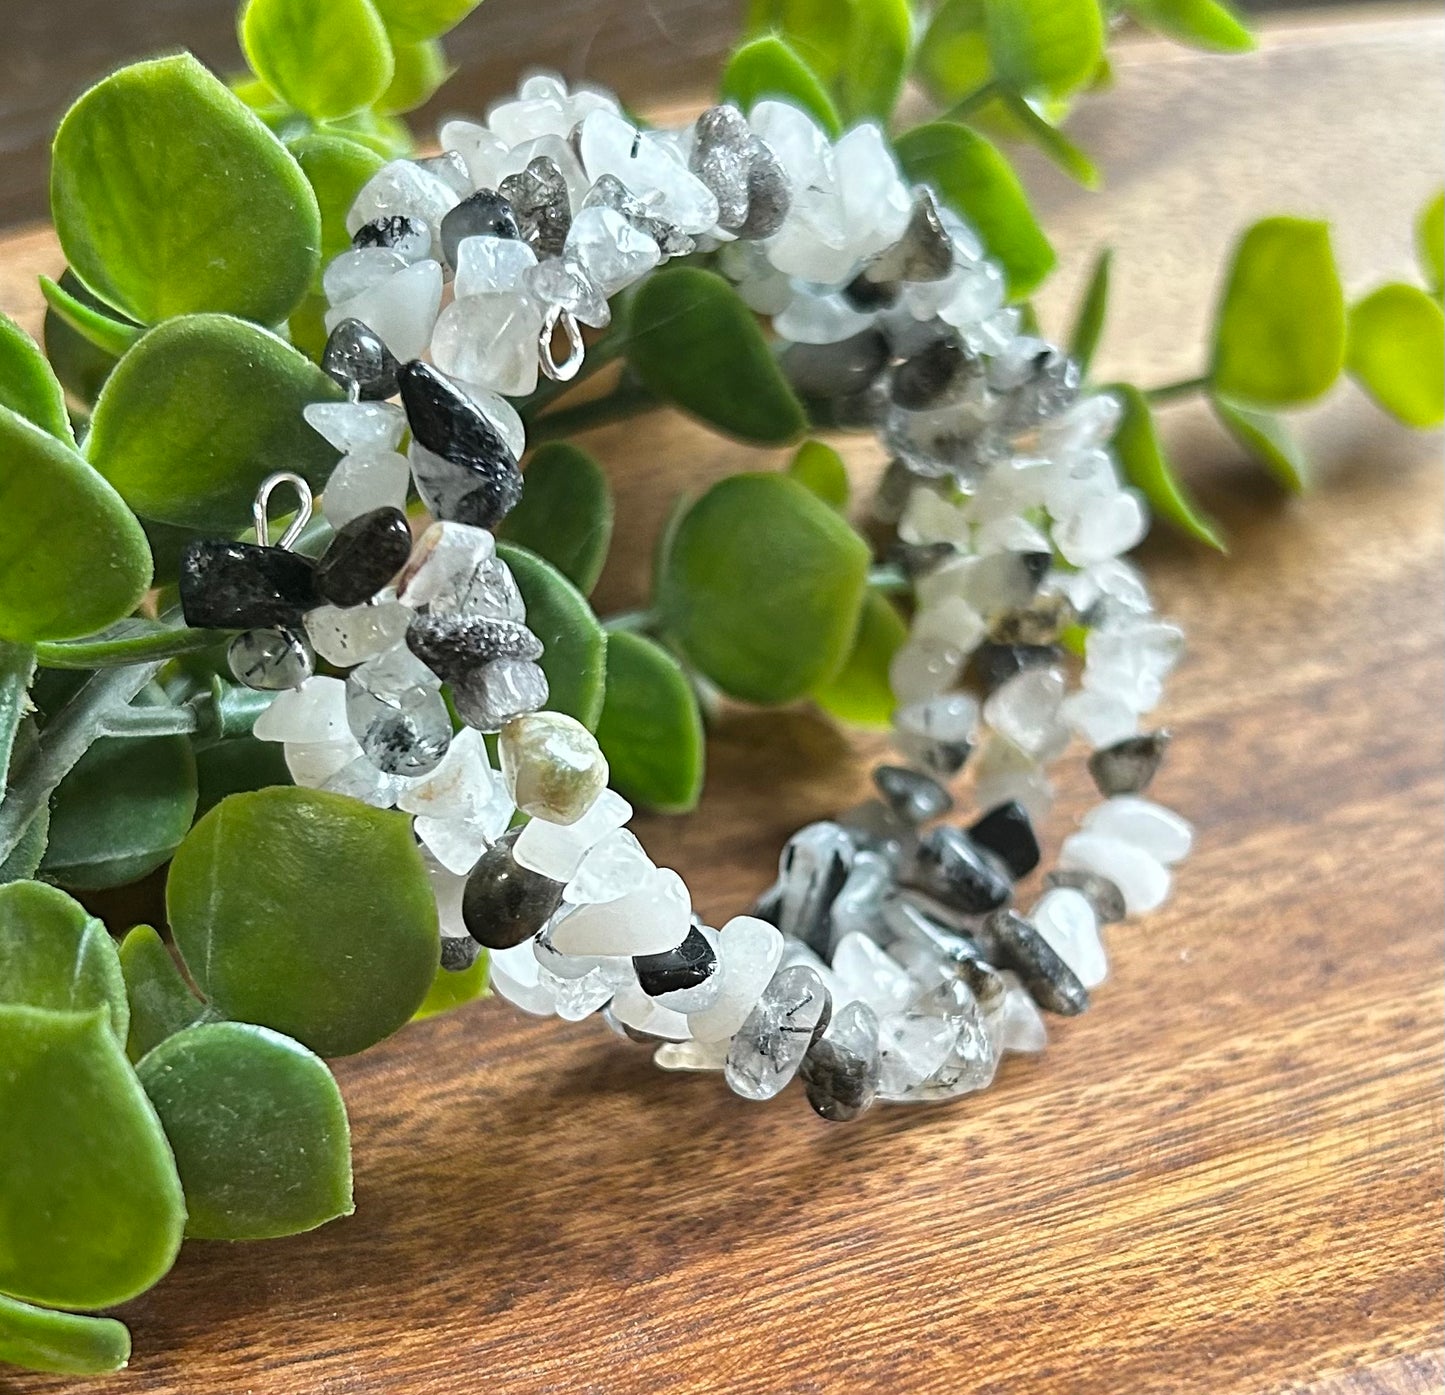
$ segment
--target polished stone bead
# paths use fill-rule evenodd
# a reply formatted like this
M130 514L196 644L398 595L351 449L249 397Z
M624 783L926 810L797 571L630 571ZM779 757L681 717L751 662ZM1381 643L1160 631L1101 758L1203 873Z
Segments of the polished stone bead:
M1107 955L1099 932L1099 920L1087 898L1079 891L1068 888L1052 888L1045 893L1029 911L1029 920L1086 988L1092 990L1105 981L1108 971Z
M1098 873L1078 867L1052 869L1045 877L1045 885L1050 888L1071 888L1082 892L1089 901L1101 923L1118 923L1126 918L1127 909L1123 894L1115 883Z
M872 1008L862 1001L853 1001L834 1014L824 1034L812 1042L798 1071L809 1103L822 1118L834 1122L847 1122L857 1118L868 1109L876 1097L881 1070L878 1018Z
M637 888L614 901L581 905L558 919L550 934L556 950L569 955L630 956L662 954L682 944L692 928L690 895L678 874L670 868L654 868Z
M258 544L220 540L198 540L188 544L180 560L178 585L183 614L188 626L200 628L245 629L296 626L305 611L320 603L314 561L293 552Z
M632 961L639 985L648 996L655 997L696 988L705 983L716 971L718 958L714 947L699 927L693 926L681 944L660 954L634 956Z
M1047 1011L1066 1016L1078 1015L1089 1006L1089 992L1033 925L1013 911L999 911L989 918L984 933L992 959L998 966L1014 971L1037 1004Z
M579 721L563 713L539 712L515 718L503 728L497 745L502 778L517 807L529 816L564 826L573 825L588 812L608 783L609 766L594 735Z
M776 973L731 1042L724 1074L730 1088L744 1098L762 1101L776 1096L796 1074L808 1049L827 1028L831 1012L830 997L817 972L805 965L793 965Z
M468 932L477 943L489 949L504 950L519 945L539 932L562 903L563 884L517 863L512 854L519 830L506 833L483 853L468 877L462 901L462 917Z
M524 171L507 177L499 186L499 192L511 206L522 238L534 247L541 258L561 256L572 220L566 179L556 161L548 156L538 156L530 161Z
M521 234L517 218L509 202L496 190L482 189L464 199L441 219L440 232L442 251L447 265L456 268L459 244L467 237L484 235L502 238L519 239Z
M330 604L342 607L356 606L371 599L384 588L407 562L411 551L411 532L405 514L398 508L383 507L354 518L336 533L317 566L317 584L321 593Z
M1078 622L1077 612L1065 596L1056 592L1038 597L1030 604L1006 612L996 618L991 626L989 637L994 643L1009 645L1053 646L1064 631Z
M881 765L873 770L873 780L880 793L898 817L907 823L917 825L942 816L951 810L954 802L951 794L932 776L906 767Z
M977 359L958 341L952 338L938 339L894 368L891 384L891 396L895 405L907 411L924 411L940 407L957 398L983 372Z
M606 172L596 180L583 203L583 208L600 206L611 208L620 213L635 227L651 236L657 243L663 258L689 255L696 245L694 239L673 223L652 213L648 205L632 194L617 176Z
M826 954L828 947L831 905L846 881L856 848L855 839L835 822L821 821L805 827L793 835L780 857L780 877L782 889L778 927L785 936L799 939L820 954Z
M991 694L1010 680L1031 669L1056 666L1063 660L1063 652L1055 645L1000 644L989 641L979 645L974 651L965 670L965 680L976 686L986 695Z
M851 337L829 344L791 344L782 353L779 362L786 377L802 396L830 399L851 396L867 389L883 371L889 361L887 342L878 330L870 328Z
M992 859L975 846L962 830L946 825L939 825L929 830L921 839L912 870L912 881L921 890L948 906L969 915L983 914L1006 904L1011 897L1011 885L1008 878Z
M873 313L891 308L898 300L902 289L897 282L879 282L871 280L864 274L859 274L841 291L842 296L852 308L865 313Z
M243 631L232 640L227 651L227 663L234 677L245 686L258 691L276 691L298 689L314 672L315 656L304 634L292 629L266 628Z
M979 704L970 694L951 693L936 698L909 704L899 709L894 718L894 741L900 751L913 763L942 779L949 779L960 771L971 753L979 719Z
M467 935L442 935L440 942L440 965L443 970L450 972L462 972L472 967L483 950L481 945L474 939Z
M396 251L406 262L414 262L427 256L431 247L431 234L429 226L423 221L403 214L394 214L377 218L359 228L352 238L352 246L357 249L380 248Z
M758 1001L780 962L784 945L783 937L773 925L753 916L738 916L722 927L718 939L720 990L715 1000L707 1007L690 1014L687 1022L694 1037L704 1041L725 1041L737 1032Z
M414 678L408 668L394 661L392 651L351 670L346 680L348 726L367 757L385 774L414 778L428 773L440 763L450 745L452 729L446 705L437 687Z
M747 192L748 208L746 219L734 230L740 239L754 241L771 237L783 226L791 207L792 191L787 172L769 145L755 135L750 142L750 161Z
M1040 859L1040 847L1027 811L1016 801L1010 801L991 810L969 828L968 835L974 843L999 857L1015 879L1022 879L1037 867Z
M717 198L719 210L717 224L726 231L735 232L746 222L749 208L749 181L754 137L743 114L735 106L719 105L704 111L695 122L690 169Z
M879 254L864 270L864 276L877 284L904 281L916 283L941 281L948 277L954 266L954 249L952 240L940 217L936 203L928 189L919 188L915 193L911 215L903 237L892 247Z
M348 318L340 321L330 332L321 359L321 368L347 392L367 401L388 399L397 393L399 364L379 335L359 319Z
M498 659L465 679L452 683L452 697L459 715L466 724L484 732L499 732L510 720L542 708L548 700L549 688L545 673L536 663L529 660Z
M1088 768L1098 789L1107 797L1140 793L1148 787L1161 764L1171 738L1170 733L1163 729L1130 738L1093 753L1089 759Z
M542 656L543 645L526 625L515 621L465 617L443 613L429 613L415 616L407 629L408 648L443 681L455 683L470 679L488 664L498 659L535 660Z

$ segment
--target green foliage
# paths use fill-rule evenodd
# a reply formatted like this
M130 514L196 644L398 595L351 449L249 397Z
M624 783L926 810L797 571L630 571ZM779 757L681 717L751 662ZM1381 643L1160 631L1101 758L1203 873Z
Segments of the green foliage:
M1429 290L1438 299L1445 291L1445 192L1441 192L1429 201L1421 211L1415 226L1415 241L1417 256Z
M801 445L788 466L788 473L826 503L840 512L845 512L849 504L850 484L845 464L836 450L822 441L810 440Z
M1217 417L1237 442L1271 474L1281 486L1291 493L1301 493L1308 483L1308 464L1301 447L1284 419L1276 415L1236 403L1215 395L1210 400Z
M1067 138L1062 131L1038 112L1031 101L1016 93L1004 92L1000 99L1004 109L1013 119L1019 131L1041 150L1055 165L1086 188L1095 190L1100 184L1100 172L1087 155Z
M895 606L879 592L870 589L864 597L851 647L842 668L811 694L817 705L837 719L859 725L883 728L890 724L895 705L889 671L893 656L906 639L907 627Z
M158 1114L175 1157L188 1211L186 1234L193 1237L231 1240L272 1238L307 1231L353 1211L349 1125L339 1089L324 1062L296 1041L261 1026L217 1021L185 1028L162 1041L136 1065L138 1077Z
M1102 337L1107 311L1113 250L1105 247L1099 254L1095 261L1070 334L1068 343L1069 353L1079 364L1081 371L1087 375Z
M1064 98L1092 80L1103 56L1103 19L1098 0L983 0L984 27L992 65L1000 81L1017 92Z
M129 1029L126 1040L127 1053L132 1061L137 1061L168 1037L195 1023L206 1011L206 1006L191 991L165 944L152 927L141 925L130 930L120 944L119 957L130 1013Z
M1227 550L1214 524L1202 514L1187 494L1159 440L1149 403L1142 392L1129 384L1115 384L1109 389L1123 401L1124 410L1112 444L1126 478L1145 495L1154 514L1195 540L1220 551Z
M745 44L734 52L723 71L719 91L722 99L732 101L745 112L764 99L786 100L807 112L833 137L841 133L842 121L824 85L803 59L780 37L767 35Z
M375 6L393 39L403 43L415 43L438 37L457 24L476 8L480 0L374 0Z
M448 63L444 49L437 39L429 39L415 43L397 43L393 45L395 68L392 82L376 104L377 110L384 115L396 115L411 111L429 101L453 71Z
M288 141L288 148L302 169L316 196L321 218L321 260L323 265L352 246L346 227L346 216L362 187L386 162L380 154L346 137L327 133L310 133ZM319 285L319 270L315 284Z
M116 318L114 312L108 312L92 297L85 299L63 285L41 275L39 282L49 309L91 345L113 359L118 358L141 336L143 329L132 322Z
M1305 402L1320 396L1336 381L1344 362L1346 334L1345 305L1327 224L1290 217L1271 217L1253 225L1238 242L1216 317L1212 375L1213 388L1230 399L1261 406L1279 406Z
M318 264L320 225L315 200L299 167L275 136L223 85L187 54L124 67L85 93L62 120L54 145L51 187L52 216L69 264L97 295L143 324L200 310L222 311L269 325L282 321L306 291Z
M185 1209L175 1165L161 1126L112 1030L110 1011L64 1012L29 1006L0 1006L0 1120L0 1177L0 1292L33 1303L73 1308L102 1308L126 1301L148 1288L170 1268L181 1240Z
M139 515L186 528L235 533L247 526L257 485L280 466L300 472L319 490L336 461L338 453L306 424L301 412L308 402L341 400L341 389L304 356L269 331L227 315L203 314L174 319L148 332L114 369L97 402L85 450L89 459Z
M0 1295L0 1362L19 1365L35 1371L78 1376L97 1375L119 1370L128 1363L131 1347L129 1332L121 1322L108 1318L91 1317L41 1308Z
M72 638L93 632L130 613L140 601L151 581L150 549L137 521L115 490L80 457L72 447L7 408L0 405L0 586L0 637L28 641Z
M12 320L0 312L0 405L68 444L73 444L74 439L61 385L35 342Z
M456 972L438 966L432 985L421 1005L413 1016L413 1021L419 1021L448 1012L486 995L488 987L488 957L484 950L469 968Z
M292 782L285 760L284 748L280 743L259 741L248 735L241 735L205 746L196 752L198 796L196 814L200 817L229 795Z
M1242 21L1227 7L1218 0L1122 0L1124 10L1141 23L1171 38L1198 48L1227 53L1245 52L1255 47L1254 36Z
M43 341L51 367L67 392L87 407L92 404L119 357L96 346L89 334L82 334L54 308L50 293L46 291L48 305L43 324ZM90 322L93 332L96 321L103 319L119 325L68 268L61 276L57 289L64 291L68 304L102 312ZM42 291L46 286L46 280L42 278Z
M605 703L595 733L611 768L610 784L636 805L660 812L681 813L695 808L704 782L705 752L703 725L695 692L677 661L649 638L627 631L614 631L609 636Z
M392 46L380 17L369 0L246 0L239 22L240 43L253 70L285 101L318 122L347 117L372 105L389 87L395 74Z
M934 185L943 199L974 226L989 253L1003 267L1012 300L1028 297L1054 268L1056 254L1035 219L1023 188L1007 160L994 145L978 133L958 124L939 122L915 128L896 140L896 152L909 178Z
M439 955L436 903L406 816L377 810L342 796L301 788L277 788L230 796L198 821L173 859L167 890L168 914L176 943L197 985L223 1017L273 1027L327 1057L362 1051L404 1025L427 995Z
M945 0L933 12L918 45L914 60L918 74L934 98L942 105L949 106L985 85L993 75L985 26L985 0Z
M1437 428L1445 418L1445 315L1439 302L1418 287L1394 282L1376 289L1349 309L1347 364L1350 373L1385 410L1408 426L1420 429Z
M707 491L679 520L659 583L657 605L664 628L688 658L706 677L731 696L758 703L786 703L816 689L840 669L852 645L867 572L868 547L831 508L791 476L750 472L724 479Z
M498 536L524 547L549 562L584 594L591 593L606 561L613 525L614 506L608 479L594 458L580 447L561 441L544 444L532 455L526 467L523 497L498 530Z

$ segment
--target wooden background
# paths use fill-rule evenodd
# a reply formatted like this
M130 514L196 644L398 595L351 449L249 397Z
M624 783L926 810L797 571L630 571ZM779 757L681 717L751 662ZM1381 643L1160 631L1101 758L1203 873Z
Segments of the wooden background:
M1156 537L1141 559L1193 644L1166 713L1179 738L1157 793L1197 822L1200 843L1166 912L1112 930L1113 977L1086 1018L1059 1026L1044 1058L1010 1058L993 1090L944 1109L879 1110L848 1128L820 1124L794 1090L766 1107L733 1099L717 1079L667 1076L599 1025L528 1021L492 1001L416 1027L338 1070L354 1123L358 1214L312 1235L255 1245L189 1244L171 1277L123 1311L136 1339L132 1369L88 1388L127 1395L726 1394L731 1395L1153 1395L1413 1395L1441 1390L1442 665L1440 441L1398 431L1348 389L1309 425L1322 462L1317 490L1299 502L1281 499L1193 407L1171 413L1168 435L1235 542L1227 559ZM1328 213L1352 290L1409 271L1408 220L1439 177L1445 22L1420 9L1342 22L1281 21L1254 59L1213 59L1142 41L1121 57L1117 90L1088 104L1072 132L1104 159L1109 191L1091 198L1044 172L1035 181L1066 263L1044 311L1054 326L1098 244L1120 248L1105 368L1155 384L1196 373L1218 266L1236 228L1279 209ZM651 852L684 872L709 919L733 914L765 883L785 834L858 798L876 742L801 712L731 716L711 737L708 793L697 816L645 822ZM662 417L590 438L620 489L621 538L598 599L603 611L637 600L647 546L670 497L725 472L778 460ZM49 234L34 231L0 245L0 303L36 323L33 272L57 266ZM75 1384L5 1372L0 1391L52 1395ZM1078 811L1086 791L1071 775L1062 809ZM878 463L863 446L852 455L862 482Z

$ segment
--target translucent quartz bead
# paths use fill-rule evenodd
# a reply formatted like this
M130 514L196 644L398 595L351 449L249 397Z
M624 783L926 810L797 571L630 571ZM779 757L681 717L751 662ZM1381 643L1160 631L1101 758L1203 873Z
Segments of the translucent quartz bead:
M308 788L321 788L336 774L362 754L359 746L348 732L341 740L315 742L286 742L283 755L294 784Z
M644 200L655 214L675 224L685 232L695 234L709 231L717 222L719 210L716 196L686 167L677 151L650 131L641 133L611 111L597 110L583 118L578 145L586 174L593 183L608 173L617 177L628 190Z
M507 397L527 396L535 390L539 374L538 343L543 321L543 309L529 296L516 291L489 295L475 295L454 301L437 319L431 343L433 361L441 371L468 383L475 383Z
M451 612L454 607L438 603L443 599L465 593L482 566L495 556L495 539L490 531L467 524L438 520L429 525L415 545L410 560L398 578L398 599L411 608L433 607L444 612Z
M783 339L802 344L817 345L835 344L859 334L872 325L872 317L857 310L839 294L818 295L803 289L796 289L788 306L774 318L774 330Z
M977 733L980 711L978 701L969 694L955 693L925 701L903 705L895 714L893 741L898 750L911 762L945 780L956 774L966 761Z
M567 1021L581 1021L597 1012L612 1000L618 989L617 983L601 968L595 968L576 978L552 977L544 967L539 978L552 990L556 1016Z
M827 1027L831 1009L828 994L816 972L804 965L782 969L774 976L731 1042L724 1074L730 1089L744 1098L762 1101L776 1096L796 1074L810 1045Z
M994 315L1002 305L1006 294L1005 282L1001 270L991 262L979 262L968 266L957 267L948 281L940 284L940 292L946 287L946 295L940 293L937 297L937 316L946 323L960 329L973 330Z
M910 1022L918 1032L917 1040L928 1048L917 1052L897 1074L906 1077L937 1053L940 1035L926 1035L922 1027L930 1018L943 1024L942 1038L944 1047L941 1060L920 1081L905 1083L901 1092L887 1087L896 1081L881 1081L880 1097L898 1102L925 1102L951 1098L988 1087L997 1071L999 1049L972 992L963 981L950 980L922 992L906 1012L893 1018L892 1022ZM885 1074L888 1048L885 1044Z
M1004 683L984 702L983 717L990 727L1035 760L1046 762L1060 754L1068 742L1068 730L1061 720L1060 711L1066 688L1063 672L1050 668L1030 668Z
M525 427L519 414L506 398L479 385L458 381L458 385L488 420L513 456L519 459L524 453L526 445Z
M527 275L524 285L526 292L541 305L559 308L573 315L580 323L596 328L604 328L611 323L611 313L604 294L581 266L569 256L567 259L551 258L543 261Z
M974 649L986 634L986 625L983 617L975 607L961 597L945 597L935 603L929 604L915 614L910 638L916 643L931 643L956 649L966 654Z
M1078 890L1061 887L1048 890L1035 905L1029 916L1038 932L1075 975L1086 989L1094 989L1106 979L1108 970L1106 953L1099 934L1098 918L1087 898Z
M1043 453L1058 459L1105 444L1113 437L1123 410L1117 399L1106 393L1097 393L1080 399L1068 411L1044 423L1039 434Z
M442 124L438 135L442 148L459 154L466 165L473 186L496 188L504 174L509 148L508 143L480 123L453 119Z
M736 1033L751 1012L773 975L783 954L783 937L776 927L755 917L739 916L729 921L719 932L718 944L720 988L716 999L711 1006L688 1016L692 1036L702 1041L725 1041Z
M311 427L343 454L371 450L392 451L397 446L406 428L406 417L399 407L387 402L320 402L307 404L303 410L304 418Z
M1060 716L1071 729L1092 747L1106 747L1135 734L1139 726L1138 713L1121 699L1107 694L1081 689L1067 695L1060 707Z
M1056 522L1053 531L1053 539L1062 556L1074 566L1085 566L1119 556L1135 547L1148 532L1149 518L1142 497L1136 491L1125 489L1111 496L1096 496L1085 501L1076 512Z
M1085 831L1119 839L1143 850L1165 865L1174 864L1188 855L1192 847L1193 833L1190 824L1176 813L1150 801L1129 795L1119 795L1095 806L1083 818L1083 827Z
M399 159L384 165L362 188L347 215L346 226L348 234L354 236L362 226L379 218L400 214L420 218L436 229L447 212L459 202L459 195L448 181L409 160Z
M846 936L854 934L870 938L882 925L881 912L883 898L891 887L893 874L891 861L873 850L861 850L856 853L846 881L832 905L830 919L834 947Z
M1148 852L1118 838L1093 832L1073 834L1063 843L1058 860L1060 868L1079 867L1104 877L1115 884L1123 895L1128 913L1132 915L1147 913L1161 906L1170 894L1171 878L1168 869Z
M880 1065L879 1098L893 1102L904 1100L945 1064L952 1047L955 1033L949 1021L936 1013L907 1010L882 1016L879 1023L880 1049Z
M1141 621L1123 627L1091 630L1086 643L1086 659L1083 683L1088 690L1116 697L1138 712L1150 711L1162 697L1164 680L1177 664L1183 652L1183 633L1178 627L1164 622Z
M324 293L332 306L343 303L359 295L407 266L408 262L395 252L382 248L366 248L343 253L332 259L323 272L322 285Z
M489 662L475 674L453 684L452 695L458 714L465 723L487 733L499 732L510 720L542 708L550 695L544 671L532 660L504 658Z
M961 549L969 549L973 527L965 510L943 498L932 488L920 485L910 494L899 524L899 536L905 543L916 544L947 542Z
M527 243L518 239L484 235L465 237L458 245L454 292L457 299L519 290L527 271L537 265L537 255Z
M314 656L305 636L288 629L263 628L243 631L232 640L227 651L228 666L237 681L254 690L273 691L299 688L314 672Z
M511 811L509 806L499 826L484 818L469 819L457 817L437 818L417 815L413 823L414 831L424 847L447 869L458 874L465 874L472 869L491 843L505 828Z
M907 1007L916 989L905 969L869 937L851 932L839 940L833 954L832 968L845 989L844 1003L861 999L881 1015L901 1011Z
M390 449L374 446L365 447L344 456L337 464L327 482L322 499L322 509L328 523L338 530L354 519L381 508L404 508L410 481L410 466L406 457Z
M399 647L352 670L346 681L348 723L363 751L384 773L412 777L426 774L440 762L450 743L452 732L447 707L430 675Z
M1048 551L1050 546L1049 536L1029 519L1011 516L993 519L975 529L974 540L975 548L982 555L1000 553L1031 555Z
M881 1074L881 1057L878 1016L866 1003L855 1000L834 1013L824 1034L812 1042L799 1069L809 1103L822 1118L835 1122L846 1122L857 1118L873 1104Z
M655 868L636 889L612 902L584 904L561 917L551 929L552 945L562 954L628 955L633 956L659 954L680 945L690 931L691 902L687 888L678 874L670 869Z
M440 931L443 936L469 936L462 917L462 902L466 881L465 876L456 874L429 859L424 859L427 875L437 905Z
M565 246L566 254L578 264L605 297L610 297L640 279L660 261L661 253L656 240L632 225L620 212L610 208L595 206L578 212L568 233Z
M522 864L565 884L575 876L586 853L612 831L623 827L632 817L632 807L615 791L604 789L590 809L575 823L563 826L538 819L532 820L520 831L514 854Z
M608 764L593 734L577 720L560 712L539 712L511 720L500 732L498 751L502 776L517 807L530 816L563 825L575 823L591 807L608 780Z
M1039 763L1001 734L993 732L983 741L972 765L976 801L981 808L991 808L1013 801L1020 803L1036 821L1044 818L1053 802L1053 787Z
M1047 1031L1041 1012L1015 974L1005 972L1002 976L1007 986L1005 993L997 1006L984 1012L999 1052L1040 1053L1047 1045Z
M664 1041L680 1042L688 1040L691 1034L687 1016L666 1007L647 995L634 982L620 987L613 998L609 1010L619 1023L648 1037Z
M955 685L967 656L967 650L953 642L937 639L921 639L910 637L894 653L889 664L889 681L892 692L900 703L911 705L939 697Z
M606 834L583 856L575 874L566 885L565 898L572 905L591 904L616 900L636 889L654 866L634 834L626 828L618 828Z
M443 289L443 272L438 262L427 259L396 272L357 295L335 305L324 316L328 333L344 320L354 318L369 326L399 360L415 359L425 352L437 320Z
M729 1042L725 1039L721 1041L707 1041L690 1040L678 1042L664 1042L657 1047L653 1057L654 1063L662 1069L673 1071L722 1071L726 1064Z
M804 964L816 973L829 993L830 999L835 1006L841 1001L846 1001L847 997L841 981L821 956L801 941L785 937L783 954L778 967L785 968Z
M489 985L496 994L526 1013L539 1016L554 1015L556 1004L551 985L542 981L542 970L532 953L530 945L524 941L512 948L490 951L488 959Z
M382 653L404 640L411 612L395 600L383 599L374 603L348 607L323 605L308 611L304 618L306 631L317 654L334 665L348 668Z
M845 883L856 847L853 837L837 823L821 820L798 831L788 842L780 858L781 901L778 927L784 935L794 937L818 949L826 949L829 909Z
M390 808L394 803L399 789L403 781L398 777L381 770L367 754L360 754L317 786L326 792L340 794L378 808Z
M280 692L254 723L253 734L258 740L294 743L327 743L351 739L347 718L346 683L340 679L313 675L299 689Z
M418 779L409 782L398 799L398 806L406 812L436 819L460 818L471 819L480 818L490 813L494 819L501 817L503 830L510 817L512 803L490 765L484 737L473 729L464 728L454 735L445 755L432 771Z

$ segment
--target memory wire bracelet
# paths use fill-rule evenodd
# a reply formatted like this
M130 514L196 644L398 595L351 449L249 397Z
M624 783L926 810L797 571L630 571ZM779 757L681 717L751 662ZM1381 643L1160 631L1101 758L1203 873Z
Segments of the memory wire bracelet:
M182 603L189 624L242 630L229 654L238 681L277 694L254 734L283 744L293 780L409 814L437 893L444 968L462 971L486 948L492 990L526 1012L575 1020L595 1015L673 1070L720 1070L738 1095L769 1099L797 1075L821 1117L852 1120L872 1104L944 1101L987 1087L1003 1053L1044 1047L1044 1013L1076 1015L1108 973L1101 927L1162 905L1193 835L1179 816L1142 796L1166 752L1168 733L1144 727L1181 652L1181 631L1155 617L1144 579L1122 557L1148 527L1142 500L1122 483L1107 447L1119 410L1107 394L1086 394L1068 356L1023 330L974 234L925 188L906 185L878 128L864 123L833 142L803 113L779 101L712 109L683 131L636 131L608 95L539 75L480 123L445 124L440 157L388 164L363 188L349 218L355 246L329 265L326 367L351 400L308 406L306 419L343 454L320 503L336 535L315 563L266 538L265 495L281 478L310 498L297 476L272 477L257 504L257 541L193 544L182 565ZM579 372L586 349L578 324L606 325L609 299L667 259L704 250L785 341L779 361L798 391L832 422L873 428L892 459L872 508L896 529L895 559L911 576L917 609L891 667L897 759L873 772L879 797L789 839L774 887L717 931L695 917L683 879L646 857L594 737L576 720L548 711L541 647L491 533L522 494L523 423L507 399ZM1078 740L1102 800L1082 817L1026 915L1014 908L1014 888L1041 860L1034 826L1053 798L1046 769ZM435 520L414 544L403 508L413 486ZM957 778L968 777L976 818L951 823ZM314 674L317 655L346 678Z

